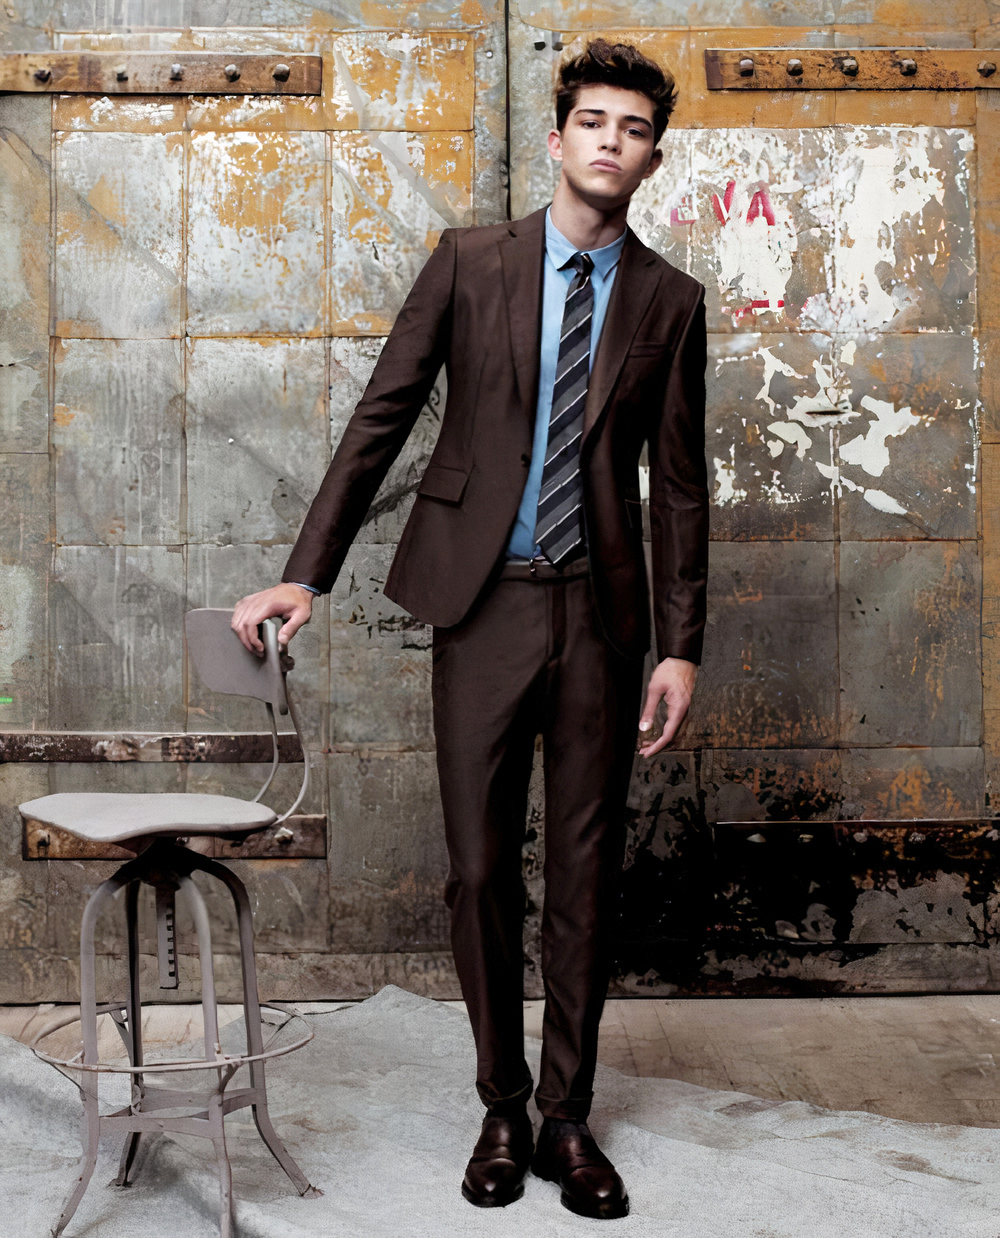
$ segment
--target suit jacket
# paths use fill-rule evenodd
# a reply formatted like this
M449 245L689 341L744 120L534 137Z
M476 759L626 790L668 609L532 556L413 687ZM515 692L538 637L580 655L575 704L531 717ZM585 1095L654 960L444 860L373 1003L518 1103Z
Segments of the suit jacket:
M443 362L447 368L449 395L439 434L383 591L420 621L447 628L461 622L500 568L527 477L536 411L544 250L544 209L513 223L445 231L401 310L292 550L283 578L330 590L386 472L404 444ZM700 661L704 625L708 538L708 497L704 447L706 339L703 287L646 247L628 230L590 377L581 450L585 521L594 593L606 638L623 656L640 657L649 646L649 610L638 476L640 449L648 442L654 615L658 654Z

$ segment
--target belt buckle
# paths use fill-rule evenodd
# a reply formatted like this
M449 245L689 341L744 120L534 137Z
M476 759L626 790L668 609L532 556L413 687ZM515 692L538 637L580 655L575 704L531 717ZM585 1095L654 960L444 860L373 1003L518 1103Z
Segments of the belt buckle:
M545 561L542 556L534 556L528 561L529 572L532 577L537 577L537 566Z

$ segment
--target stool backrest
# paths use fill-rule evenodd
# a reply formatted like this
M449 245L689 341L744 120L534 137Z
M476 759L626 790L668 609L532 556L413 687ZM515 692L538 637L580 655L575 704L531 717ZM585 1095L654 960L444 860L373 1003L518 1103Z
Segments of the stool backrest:
M199 676L208 689L219 693L248 696L267 702L281 715L288 715L288 709L285 675L277 643L278 621L268 619L261 625L265 654L261 657L247 650L231 627L232 610L211 608L190 610L185 616L185 632L189 651Z
M303 755L303 778L300 790L292 806L277 819L282 822L298 808L305 796L309 782L309 762L296 711L287 693L286 668L295 664L279 651L277 636L281 622L270 618L260 625L265 652L263 658L247 650L231 627L233 611L229 609L203 608L187 612L185 616L185 633L191 658L199 677L210 690L226 694L246 696L264 701L272 734L272 766L267 780L254 798L258 802L271 785L279 764L279 748L275 714L290 715Z

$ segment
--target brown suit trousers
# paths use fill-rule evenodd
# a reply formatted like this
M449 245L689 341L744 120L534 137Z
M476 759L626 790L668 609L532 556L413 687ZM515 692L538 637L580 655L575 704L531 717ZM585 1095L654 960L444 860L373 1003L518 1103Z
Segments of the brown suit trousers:
M624 846L623 815L637 732L642 660L616 655L602 633L589 575L562 580L499 580L467 619L456 627L434 630L432 683L437 756L451 869L445 894L452 913L452 946L477 1046L477 1086L485 1104L529 1095L531 1084L523 1044L523 929L525 902L521 860L529 781L536 734L543 736L545 795L542 967L546 994L541 1075L535 1097L545 1116L584 1120L590 1110L600 1019L608 983L608 918Z

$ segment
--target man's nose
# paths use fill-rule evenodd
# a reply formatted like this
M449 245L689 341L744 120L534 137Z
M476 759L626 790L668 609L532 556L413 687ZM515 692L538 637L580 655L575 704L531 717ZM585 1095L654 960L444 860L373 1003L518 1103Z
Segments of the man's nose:
M604 133L602 143L602 149L607 149L610 151L616 151L620 150L620 139L618 133L613 131Z

